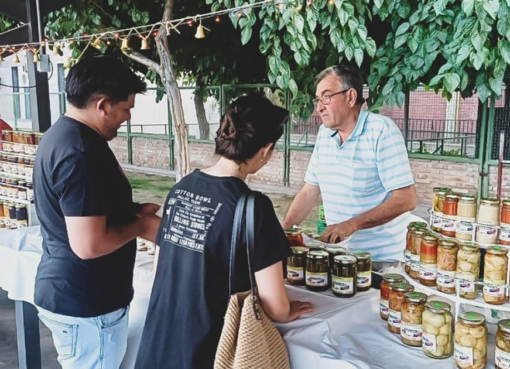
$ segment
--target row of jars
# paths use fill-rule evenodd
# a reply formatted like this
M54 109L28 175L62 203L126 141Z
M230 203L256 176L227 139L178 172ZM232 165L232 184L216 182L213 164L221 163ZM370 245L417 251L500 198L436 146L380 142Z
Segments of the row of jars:
M1 139L2 141L26 144L37 145L39 144L43 134L39 132L30 131L16 130L1 130Z
M442 217L455 220L464 220L468 222L473 222L477 221L477 223L492 226L510 227L510 200L501 201L495 198L490 198L482 199L478 208L476 202L476 196L465 194L458 194L451 192L450 188L442 187L434 187L433 206L432 210L434 215L442 216Z
M17 153L27 155L35 155L37 150L37 145L30 145L22 143L6 142L1 142L0 152L1 151L5 153Z
M0 174L13 175L25 177L28 181L32 179L33 171L33 166L29 165L25 165L6 162L0 161Z
M7 228L14 229L28 226L28 216L27 207L22 204L11 202L5 202L0 200L0 228Z
M414 287L406 283L404 277L398 274L385 274L381 286L381 318L387 321L388 328L391 332L399 334L404 344L415 347L421 347L426 356L437 359L443 359L454 355L456 366L463 369L485 369L487 361L487 328L484 315L474 312L464 312L459 314L457 322L454 327L451 306L447 303L439 301L427 301L427 295L414 291ZM495 360L497 368L507 368L501 365L510 356L510 320L501 320L498 325L496 355Z
M0 153L0 161L3 162L18 164L27 165L33 165L35 161L34 157L21 154L14 154L16 153L6 154Z
M0 196L8 197L9 198L19 200L27 200L33 202L34 199L33 184L31 181L21 180L10 178L0 176Z
M292 254L287 261L287 280L289 284L296 285L305 285L307 289L314 291L324 291L330 288L335 296L342 297L353 297L357 292L368 291L371 287L372 282L371 278L372 266L371 255L367 252L354 252L348 254L345 248L339 247L330 247L322 248L322 245L308 244L308 247L302 246L291 246Z

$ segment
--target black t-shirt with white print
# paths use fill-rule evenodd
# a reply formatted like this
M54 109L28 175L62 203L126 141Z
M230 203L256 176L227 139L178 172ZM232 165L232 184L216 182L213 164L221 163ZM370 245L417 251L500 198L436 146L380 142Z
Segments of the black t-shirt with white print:
M197 170L181 180L171 191L166 200L163 217L157 241L160 246L159 261L136 365L137 369L177 368L182 369L199 369L212 368L229 299L229 261L233 222L237 199L249 190L243 181L234 177L214 177ZM287 258L292 252L268 196L257 194L255 206L255 225L256 229L255 254L252 263L255 271L259 271ZM234 293L250 289L246 252L237 252L236 273Z

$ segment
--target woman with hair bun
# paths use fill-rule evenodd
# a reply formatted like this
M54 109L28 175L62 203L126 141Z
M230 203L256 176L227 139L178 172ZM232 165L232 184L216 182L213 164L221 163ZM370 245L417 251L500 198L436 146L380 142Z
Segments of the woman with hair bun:
M229 259L235 208L241 195L250 191L245 182L247 175L255 173L265 165L271 157L277 140L282 136L288 117L288 111L271 103L266 97L255 94L238 97L228 108L217 132L215 152L221 157L214 165L204 170L196 170L184 178L172 188L165 202L163 216L156 240L161 249L146 322L136 365L137 369L156 368L200 369L212 368L229 299ZM285 260L292 252L269 198L258 192L255 207L255 254L251 257L261 304L268 317L277 322L289 322L314 309L310 302L289 301L282 276ZM237 252L236 265L236 277L232 293L249 290L250 286L246 254Z

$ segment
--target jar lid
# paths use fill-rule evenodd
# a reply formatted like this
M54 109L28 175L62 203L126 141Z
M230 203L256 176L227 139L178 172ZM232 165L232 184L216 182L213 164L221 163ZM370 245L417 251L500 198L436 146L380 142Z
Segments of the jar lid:
M415 229L417 230L413 231L413 234L418 235L422 235L427 231L423 229Z
M347 250L343 247L337 246L329 246L324 249L329 253L335 255L341 255L346 254Z
M17 204L15 207L18 209L25 208L26 206L22 204Z
M506 248L499 246L491 246L487 248L487 253L489 253L499 255L505 255L509 252L508 251Z
M496 198L486 198L481 200L481 203L485 204L494 205L499 205L499 200Z
M316 250L312 250L307 253L307 257L311 259L315 259L319 260L328 258L328 253L324 251Z
M353 264L357 262L357 258L351 255L336 255L333 260L335 261L333 262L338 262L342 264Z
M298 228L289 228L291 229L284 230L285 234L297 235L302 234L302 230Z
M404 282L397 282L399 283L394 283L390 285L390 287L393 291L404 292L410 292L414 291L414 286Z
M414 226L418 228L427 228L428 224L425 222L419 221L415 221L408 224L411 226Z
M454 199L456 200L460 198L460 196L456 194L452 193L451 194L447 194L446 197L448 199Z
M464 194L460 196L460 201L467 202L474 202L476 201L476 197L474 195L470 195Z
M305 244L305 246L309 248L311 250L320 250L324 249L325 246L323 244L315 242L310 242Z
M439 196L447 196L445 195L449 193L449 190L439 190L434 193L437 194Z
M473 243L465 243L461 245L461 247L463 250L464 251L474 252L479 250L479 246Z
M359 260L363 260L370 259L371 255L370 253L363 251L353 251L352 254Z
M393 273L386 273L388 274L384 274L383 279L388 282L390 283L394 283L399 282L404 280L404 278L401 274Z
M468 325L479 325L485 322L485 316L479 313L473 312L463 312L458 315L458 319L462 321L464 323Z
M428 301L425 306L429 310L434 313L440 313L449 312L451 309L451 305L445 302L439 301Z
M510 205L510 199L505 199L507 200L503 200L502 203L502 204L506 205Z
M458 244L454 242L445 240L441 240L440 243L440 245L444 248L450 249L451 248L458 248Z
M424 237L423 235L422 241L429 243L437 243L438 239L435 237L431 235L425 235Z
M404 294L404 299L414 303L421 303L426 302L427 298L427 295L423 293L417 292L408 292Z
M507 333L510 333L510 319L506 319L504 320L500 320L498 323L498 328Z
M306 254L309 250L309 248L301 246L293 246L291 248L294 254L299 255Z
M450 188L446 187L434 187L433 190L433 192L449 192L450 190Z

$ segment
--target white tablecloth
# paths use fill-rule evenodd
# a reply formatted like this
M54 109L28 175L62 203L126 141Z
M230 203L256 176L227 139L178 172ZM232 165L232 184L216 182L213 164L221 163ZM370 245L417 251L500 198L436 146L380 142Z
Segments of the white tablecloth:
M353 368L366 369L412 369L416 368L439 369L451 369L455 368L453 359L436 360L426 357L420 348L412 348L401 343L400 337L388 331L386 322L379 318L379 291L374 289L359 293L353 298L345 299L335 297L330 291L319 293L312 292L301 287L287 286L287 290L292 300L312 301L316 306L316 311L290 323L277 325L285 340L290 356L292 369L349 369ZM34 227L21 232L0 230L0 288L6 290L10 299L33 302L35 274L41 255L41 240L38 229ZM131 304L129 327L128 350L121 369L133 369L144 323L153 280L152 263L153 257L138 251L134 275L134 298ZM489 335L488 368L494 368L494 335Z

